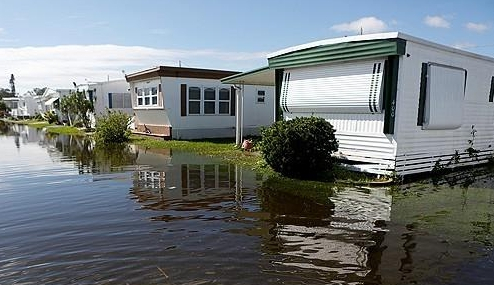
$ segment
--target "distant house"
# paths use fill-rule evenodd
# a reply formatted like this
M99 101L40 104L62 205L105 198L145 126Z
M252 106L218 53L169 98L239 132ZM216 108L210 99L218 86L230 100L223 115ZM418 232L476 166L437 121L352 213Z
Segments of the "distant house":
M286 119L304 116L317 116L327 119L335 128L339 146L338 156L352 163L356 169L373 173L396 173L403 175L431 171L435 166L447 167L485 162L494 155L494 58L484 56L442 45L397 32L353 36L324 40L287 48L268 55L268 66L231 77L223 82L232 83L256 84L258 78L269 78L276 87L276 96L281 116Z
M68 96L71 92L75 91L71 89L56 89L46 88L43 94L39 97L38 103L38 109L42 112L55 111L59 109L60 101L61 97Z
M2 99L7 107L9 109L10 109L9 113L11 117L17 118L19 115L19 101L20 101L19 97L4 97L6 98L2 98Z
M88 99L93 102L95 116L107 113L108 110L117 111L121 111L130 115L133 114L130 90L129 89L129 84L124 79L118 80L99 82L88 84L87 95Z
M26 118L32 117L39 113L38 106L39 96L31 92L26 92L26 93L20 96L19 98L18 111L18 115L23 117Z
M260 127L270 125L274 120L274 90L273 86L253 85L246 86L242 91L244 96L243 102L236 102L236 88L231 84L223 84L219 79L237 74L237 72L218 70L162 66L130 74L126 78L130 85L136 132L168 138L181 139L189 139L231 137L235 137L236 115L237 104L242 104L244 117L242 124L244 135L250 135L257 134Z

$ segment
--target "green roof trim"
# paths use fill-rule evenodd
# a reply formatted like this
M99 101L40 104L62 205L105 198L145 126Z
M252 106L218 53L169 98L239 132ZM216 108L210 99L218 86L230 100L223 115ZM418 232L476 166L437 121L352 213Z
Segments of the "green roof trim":
M274 57L268 59L269 68L286 68L320 64L330 62L348 60L382 57L397 55L405 55L406 41L397 37L393 39L374 40L354 42L348 42L333 44L319 46L292 52Z
M221 79L221 82L227 82L234 81L239 78L244 77L244 76L253 74L267 70L271 69L270 68L269 66L265 66L260 68L237 74L232 75Z

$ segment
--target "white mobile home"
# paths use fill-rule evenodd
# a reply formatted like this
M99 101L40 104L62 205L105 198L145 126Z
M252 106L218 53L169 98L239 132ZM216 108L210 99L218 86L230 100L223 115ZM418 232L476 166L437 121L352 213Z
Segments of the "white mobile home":
M108 110L119 111L132 115L132 106L129 85L123 78L122 80L116 80L100 82L90 83L88 84L87 95L89 100L93 103L95 116L107 113Z
M235 87L230 84L222 84L220 79L238 73L230 71L177 67L161 66L127 75L126 78L130 85L133 109L135 117L135 132L168 138L181 139L191 139L229 137L235 137L236 131L236 109L237 104ZM270 125L274 120L274 90L273 86L249 85L242 90L244 97L242 104L243 110L243 120L242 124L244 135L250 135L257 134L260 127Z
M494 153L494 59L430 42L401 33L395 32L354 36L324 40L288 48L268 55L269 66L259 70L238 75L224 82L242 81L246 84L259 78L271 78L275 83L277 101L282 110L282 118L289 119L299 116L318 116L327 119L335 128L339 146L338 156L351 162L360 170L375 173L396 173L402 175L431 171L435 165L452 166L486 162Z

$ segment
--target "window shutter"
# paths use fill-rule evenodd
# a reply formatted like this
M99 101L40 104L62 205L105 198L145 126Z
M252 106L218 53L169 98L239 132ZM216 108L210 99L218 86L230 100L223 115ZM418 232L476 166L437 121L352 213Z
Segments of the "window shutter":
M494 100L494 75L491 79L490 93L489 96L489 102L493 102Z
M230 114L231 116L235 116L236 106L236 90L234 86L231 86L230 95L230 100L231 98L230 105L231 103L230 110Z
M187 85L185 84L181 84L181 116L187 116Z
M108 108L111 109L112 109L112 93L108 93Z
M158 86L158 106L163 107L164 96L163 98L163 96L161 83L159 83Z
M132 96L131 100L132 100L131 104L132 106L136 106L137 108L137 87L135 87L134 90L134 92L131 92L131 98Z
M419 99L418 113L417 122L417 126L421 126L423 125L424 115L425 104L427 87L428 64L422 63L421 72L420 90Z

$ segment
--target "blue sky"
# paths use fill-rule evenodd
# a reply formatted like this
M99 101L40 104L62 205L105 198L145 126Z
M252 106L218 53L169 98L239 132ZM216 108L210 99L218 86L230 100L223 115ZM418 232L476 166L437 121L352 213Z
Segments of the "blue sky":
M123 73L129 73L159 65L170 65L177 66L180 60L182 66L244 71L266 65L266 54L291 46L318 40L357 34L362 27L364 33L398 31L443 44L494 57L494 1L488 0L456 1L397 1L263 0L238 1L234 0L168 0L124 1L98 0L73 1L49 0L40 1L14 0L0 0L1 13L0 22L0 87L7 87L11 72L16 76L16 87L21 93L36 87L69 88L73 82L98 81L123 78Z

